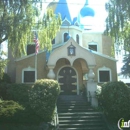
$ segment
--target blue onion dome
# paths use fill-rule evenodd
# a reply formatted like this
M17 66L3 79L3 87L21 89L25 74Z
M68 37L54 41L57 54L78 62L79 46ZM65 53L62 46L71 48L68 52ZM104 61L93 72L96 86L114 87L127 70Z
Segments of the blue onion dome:
M88 0L86 0L86 2L84 6L80 11L81 18L82 17L90 16L93 17L95 16L95 12L88 4Z
M81 18L82 17L90 16L93 17L95 16L95 13L93 9L87 6L83 7L80 11Z
M95 14L95 12L88 4L88 0L86 0L86 1L83 7L80 11L78 17L78 21L80 24L80 28L90 30L92 26L91 25L91 19L94 18Z

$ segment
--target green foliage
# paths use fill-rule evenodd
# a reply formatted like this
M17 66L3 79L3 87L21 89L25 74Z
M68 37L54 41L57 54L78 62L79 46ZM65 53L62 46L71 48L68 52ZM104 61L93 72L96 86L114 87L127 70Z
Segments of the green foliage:
M4 100L8 100L8 96L7 92L8 90L11 86L11 85L5 82L1 82L0 85L0 98Z
M102 85L102 90L100 95L99 96L99 102L101 103L105 113L110 120L111 121L116 122L121 118L127 119L130 118L129 109L130 111L130 102L129 104L130 98L130 92L127 86L127 85L122 82L109 82Z
M125 77L126 76L130 77L130 54L129 54L125 55L125 56L123 60L124 64L122 68L121 69L121 75L122 73Z
M1 27L0 34L0 45L3 41L7 40L10 47L14 53L14 54L19 56L20 55L23 53L25 53L25 45L27 44L28 38L31 34L31 30L33 26L35 17L34 14L35 11L32 5L32 1L31 3L30 0L12 0L6 1L8 0L3 0L1 1L0 2L0 29Z
M45 122L51 121L53 119L55 107L58 95L59 95L60 89L58 82L54 80L44 79L40 79L42 80L37 80L36 82L29 93L29 97L31 108L35 111L37 115L41 117Z
M43 121L51 121L53 117L56 102L59 92L59 86L57 82L58 81L50 80L38 80L34 85L33 87L23 84L8 84L4 82L0 84L0 98L1 98L5 100L12 100L20 104L20 105L24 107L24 110L20 111L12 117L12 122L15 123L39 123Z
M11 122L17 119L14 118L17 116L15 116L17 113L23 111L21 110L25 110L24 109L22 106L15 102L10 100L11 101L6 101L0 100L0 122L6 122L4 121L9 122Z
M11 80L7 73L3 73L3 76L1 80L0 78L0 83L4 82L9 83L11 83Z
M128 0L109 0L107 4L106 5L106 9L108 13L108 16L106 20L106 28L105 32L106 34L111 36L115 39L115 43L118 43L119 45L124 43L124 48L126 51L130 51L130 21L129 23L130 19L130 1Z
M7 64L7 60L0 59L0 80L3 78L5 70L5 68Z
M43 19L39 20L38 27L39 25L39 30L38 34L40 41L40 48L44 48L50 51L51 49L52 51L52 41L56 36L57 32L60 30L61 22L61 16L59 15L56 16L53 11L53 9L49 8L48 8L45 14L44 13Z
M12 119L12 122L17 123L35 123L35 124L40 122L43 120L38 116L37 116L34 110L30 107L29 98L28 92L31 88L32 87L24 84L13 84L1 83L0 86L0 98L2 98L4 100L12 100L16 102L17 102L24 107L24 110L23 111L19 111L15 116L13 121Z

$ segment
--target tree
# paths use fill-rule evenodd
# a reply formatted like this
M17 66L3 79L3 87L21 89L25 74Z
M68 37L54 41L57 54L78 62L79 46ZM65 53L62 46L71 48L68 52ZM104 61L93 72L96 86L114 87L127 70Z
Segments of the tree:
M40 35L43 34L43 35L39 37L39 38L41 42L41 46L44 47L43 43L46 47L50 48L50 45L48 41L50 41L50 39L53 39L59 29L61 22L60 15L56 16L54 15L52 10L50 9L48 9L46 13L43 17L44 18L39 17L41 16L40 12L42 12L42 6L40 9L40 7L42 0L34 0L36 1L30 0L4 0L0 1L0 45L3 41L8 40L8 43L14 55L19 56L24 53L25 54L26 53L25 48L26 44L32 41L32 30L39 30ZM45 39L42 38L45 36ZM49 31L49 36L48 34Z
M124 64L122 68L121 67L121 72L124 76L128 77L126 76L130 77L130 53L126 55L126 57L125 55L123 60Z
M108 12L108 16L106 20L106 28L105 32L108 36L109 35L114 38L116 46L124 45L122 46L125 48L123 48L127 53L125 54L130 53L130 0L109 0L109 1L106 5L106 9ZM130 74L129 55L125 55L123 60L124 64L121 70L123 72L121 72L124 76L128 75L129 76Z
M124 44L124 48L126 51L130 51L130 21L129 23L130 19L130 1L128 0L109 0L109 1L106 5L106 9L108 13L108 16L106 20L106 28L105 32L106 34L111 36L115 39L115 43L119 45L123 43Z
M33 42L32 41L32 30L37 30L39 34L40 48L42 48L46 47L46 49L51 50L51 43L50 41L55 37L57 32L59 29L61 24L61 20L60 15L56 16L51 9L48 9L42 19L40 12L42 12L42 6L38 6L41 5L42 1L43 0L34 0L36 1L30 0L1 0L0 3L0 44L6 40L8 40L8 45L14 55L18 57L22 55L20 54L25 54L26 52L25 48L26 48L27 43ZM3 64L2 62L1 65Z
M15 55L16 53L18 57L20 55L23 53L25 53L25 46L27 42L29 34L30 35L32 27L34 23L34 10L32 7L32 3L29 2L29 0L4 0L0 1L0 45L3 41L8 40L8 44L14 53Z

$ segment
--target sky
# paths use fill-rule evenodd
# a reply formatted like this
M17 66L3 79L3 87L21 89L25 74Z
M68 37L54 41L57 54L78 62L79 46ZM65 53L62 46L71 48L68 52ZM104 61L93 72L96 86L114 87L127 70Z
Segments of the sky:
M105 28L105 20L107 16L107 13L105 9L105 3L109 1L107 0L88 0L88 3L90 7L94 9L95 13L95 17L94 18L89 20L90 22L91 23L92 23L95 30L95 31L99 31L103 32ZM85 5L83 4L87 1L85 0L66 0L68 4L68 7L71 13L71 17L73 18L77 16L77 15L80 11L80 9ZM50 1L51 2L55 1L56 2L60 0L58 0L45 0L45 3L43 3L44 10L46 8Z

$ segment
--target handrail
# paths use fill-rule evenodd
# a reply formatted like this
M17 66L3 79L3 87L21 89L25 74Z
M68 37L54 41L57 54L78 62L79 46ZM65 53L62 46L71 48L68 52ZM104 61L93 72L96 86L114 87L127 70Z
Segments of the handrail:
M57 109L57 105L55 108L54 117L54 121L53 119L55 129L57 129L59 126L59 121Z
M88 101L90 104L90 106L92 102L92 98L91 93L92 92L88 91Z

